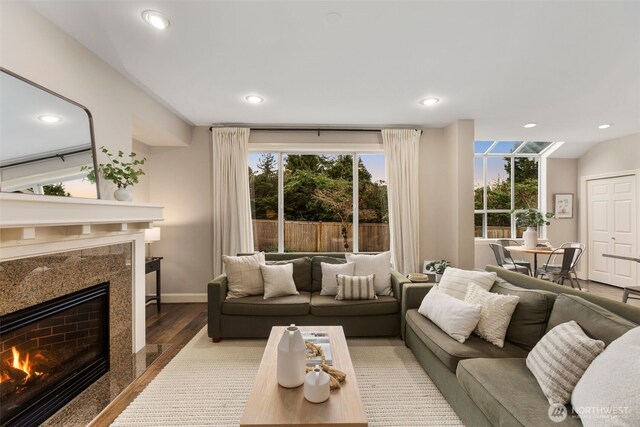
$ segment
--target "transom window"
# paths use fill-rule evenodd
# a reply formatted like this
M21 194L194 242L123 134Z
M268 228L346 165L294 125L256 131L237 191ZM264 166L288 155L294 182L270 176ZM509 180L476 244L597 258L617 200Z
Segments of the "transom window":
M474 150L474 179L475 237L488 239L515 238L521 238L524 230L516 226L513 210L529 208L539 208L540 190L539 186L540 174L539 162L542 155L552 146L554 142L524 141L475 141Z
M286 152L251 152L248 159L254 241L254 249L267 252L376 252L390 250L387 199L387 189L383 153L324 153L314 154Z

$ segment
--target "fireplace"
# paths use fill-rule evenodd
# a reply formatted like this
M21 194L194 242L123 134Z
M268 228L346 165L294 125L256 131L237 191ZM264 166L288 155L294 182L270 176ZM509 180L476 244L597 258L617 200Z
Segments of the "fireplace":
M35 425L48 418L109 370L109 281L55 299L20 310L0 317L0 425Z

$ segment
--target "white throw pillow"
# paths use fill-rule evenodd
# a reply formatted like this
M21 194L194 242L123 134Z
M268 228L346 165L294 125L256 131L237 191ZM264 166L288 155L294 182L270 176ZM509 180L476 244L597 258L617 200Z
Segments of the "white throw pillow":
M231 256L223 255L222 257L227 277L228 287L227 299L244 297L254 295L260 295L264 293L264 284L260 266L265 264L265 258L264 251L253 255L245 256Z
M299 295L299 292L297 291L293 277L293 266L292 262L287 264L279 265L261 265L260 268L264 281L264 299L292 295Z
M479 321L474 331L478 336L501 348L504 346L504 340L511 318L520 298L514 295L503 295L490 292L470 282L467 289L467 293L465 297L465 302L481 305L482 309Z
M604 342L592 339L586 335L579 325L572 320L555 327L545 334L528 355L526 359L526 365L533 374L551 405L561 404L565 405L570 402L571 395L576 385L593 360L602 352L605 346Z
M322 284L321 295L326 295L333 296L337 295L338 291L337 275L340 274L347 276L353 276L354 274L355 263L350 262L339 264L333 264L321 262L322 280Z
M476 271L464 270L451 267L446 268L438 285L442 292L461 300L464 300L466 295L468 284L471 282L488 291L493 285L497 276L496 272Z
M374 284L377 295L392 295L393 293L391 286L391 252L387 251L376 255L356 254L347 253L346 258L347 262L355 262L355 267L354 276L367 276L371 274L375 274L375 280Z
M606 425L627 426L640 426L640 357L640 327L636 327L614 341L592 362L576 385L571 397L571 401L573 408L579 415L584 426L591 427ZM603 414L608 417L603 419Z
M482 307L476 304L471 304L452 297L443 292L436 286L429 291L423 300L418 311L419 313L428 318L447 334L460 343L464 343L476 326L479 321Z

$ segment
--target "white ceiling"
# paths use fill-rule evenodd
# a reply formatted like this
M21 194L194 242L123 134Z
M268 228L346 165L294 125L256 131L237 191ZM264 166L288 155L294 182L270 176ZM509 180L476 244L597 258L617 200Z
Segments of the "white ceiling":
M576 157L596 142L640 131L640 2L452 1L351 1L98 1L30 1L33 7L169 107L194 124L226 123L443 126L457 119L475 119L477 139L515 139L567 141L553 156ZM156 31L139 17L144 9L158 9L171 17L171 26L163 32ZM441 102L433 108L420 107L418 100L428 96L440 97ZM247 94L260 94L267 101L253 106L243 101ZM337 12L342 16L338 24L327 18L327 14ZM616 123L609 130L596 129L601 123ZM537 128L523 129L523 123L538 122Z
M47 155L64 153L74 150L91 148L91 137L88 117L85 110L60 98L5 73L0 73L0 164L5 164L42 157ZM63 120L57 123L46 123L37 119L42 115L56 115Z

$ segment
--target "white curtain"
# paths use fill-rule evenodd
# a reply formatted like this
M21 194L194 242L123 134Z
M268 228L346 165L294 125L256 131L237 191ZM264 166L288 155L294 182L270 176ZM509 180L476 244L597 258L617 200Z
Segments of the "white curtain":
M248 142L250 130L246 128L213 128L212 134L213 224L213 273L215 277L223 273L222 255L236 255L240 252L250 252L254 251L250 199L250 194L248 172Z
M414 272L418 271L419 257L419 169L419 139L422 131L410 129L383 129L382 134L385 157L385 166L388 183L388 199L392 261L395 269L405 275Z

